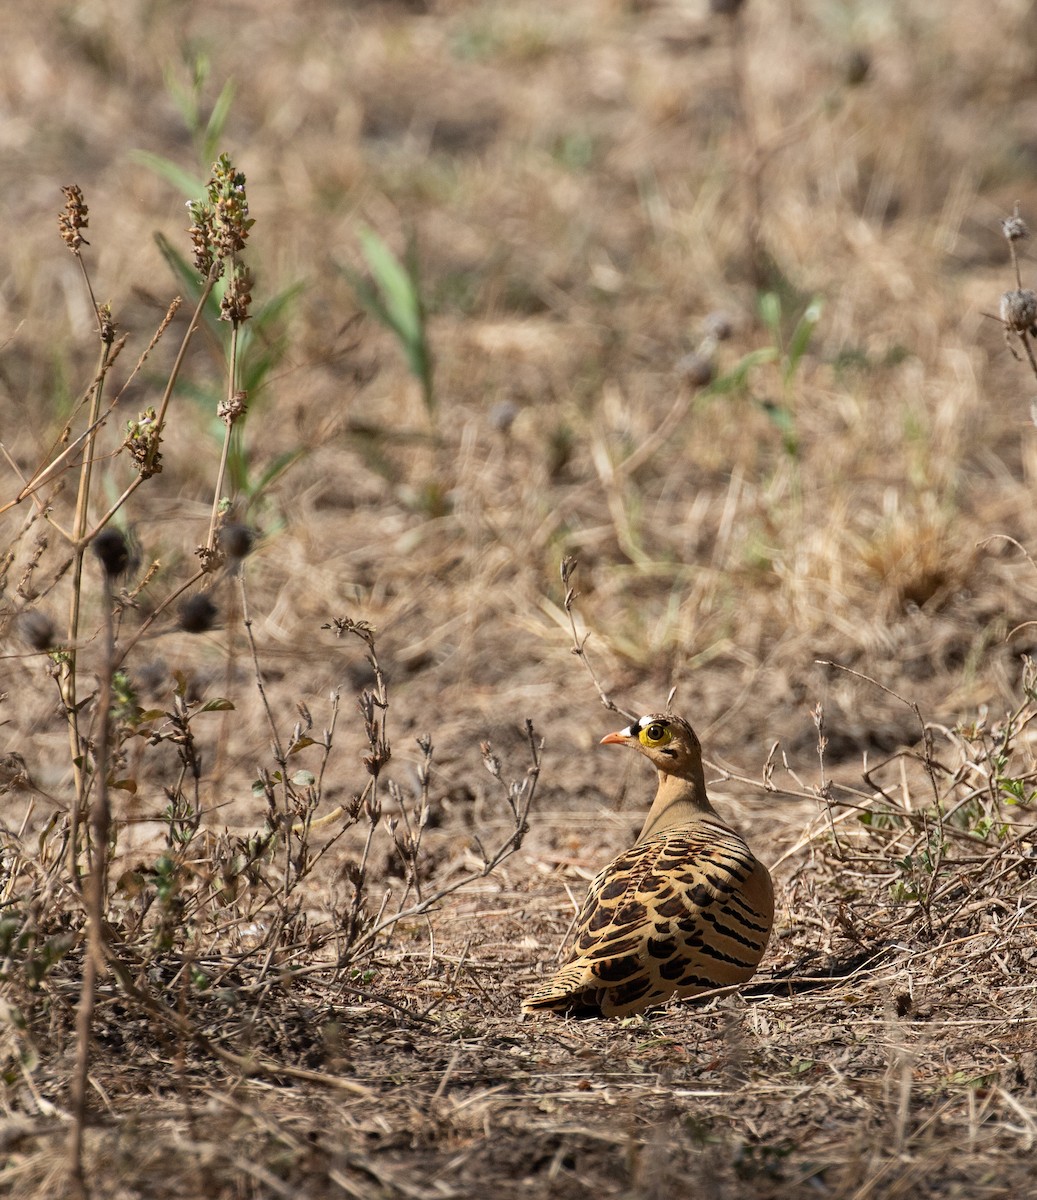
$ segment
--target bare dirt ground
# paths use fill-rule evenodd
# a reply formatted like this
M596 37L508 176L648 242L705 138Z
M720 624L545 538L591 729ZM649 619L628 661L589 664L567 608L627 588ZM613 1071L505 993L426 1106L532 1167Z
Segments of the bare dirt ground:
M1015 205L1036 222L1032 90L1037 62L1033 5L748 1L734 18L691 2L10 4L0 69L0 1191L17 1198L64 1195L85 948L83 900L65 864L75 796L67 717L54 682L62 637L35 647L26 613L62 629L77 475L66 466L31 500L9 504L84 418L79 402L97 371L84 279L56 232L62 184L82 187L91 212L84 256L98 300L129 338L107 393L117 395L181 283L154 235L189 253L185 195L138 150L205 181L214 152L227 151L248 178L255 313L248 420L235 464L234 515L259 533L239 579L230 569L205 583L219 614L201 633L161 602L196 570L221 442L212 429L225 349L207 326L193 343L164 431L162 473L144 482L121 514L137 555L120 592L123 645L149 622L127 658L107 933L119 962L101 975L89 1058L84 1159L87 1185L99 1196L327 1197L959 1197L1034 1195L1037 1139L1037 863L1032 806L1037 438L1029 412L1034 375L996 318L1000 295L1017 285L1000 223ZM759 977L739 994L670 1007L623 1023L520 1019L520 999L552 968L588 878L634 835L653 788L644 764L596 742L626 721L603 708L587 667L574 653L559 568L577 558L576 632L605 691L626 711L673 707L696 725L719 806L772 868L778 898L776 929ZM373 229L400 258L413 238L434 359L434 404L427 404L395 337L360 308L350 273L366 271L361 230ZM98 518L134 477L120 450L127 423L156 402L187 327L186 308L129 384L99 441L93 511ZM88 561L79 641L80 696L93 705L104 668L97 564ZM320 781L296 785L313 801L278 818L262 786L273 739ZM385 692L375 708L392 753L373 784L358 696L381 694L365 641L334 621L369 622ZM174 689L181 687L197 742L197 810L177 810L187 776L173 739ZM205 124L227 81L235 83L215 148Z

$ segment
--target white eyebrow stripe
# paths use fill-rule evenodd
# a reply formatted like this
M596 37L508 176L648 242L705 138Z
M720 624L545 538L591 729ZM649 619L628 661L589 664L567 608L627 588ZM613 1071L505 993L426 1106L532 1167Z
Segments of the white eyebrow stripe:
M641 717L635 722L622 731L624 736L635 737L642 731L655 722L656 719L649 714Z

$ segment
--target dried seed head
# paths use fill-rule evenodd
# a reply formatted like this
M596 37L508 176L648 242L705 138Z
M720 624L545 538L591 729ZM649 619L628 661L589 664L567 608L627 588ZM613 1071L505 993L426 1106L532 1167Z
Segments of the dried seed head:
M187 204L193 222L188 230L194 249L194 265L203 277L208 277L215 261L215 241L213 214L210 208L202 201L192 201Z
M156 412L153 407L148 407L136 420L127 422L127 435L123 443L130 453L136 463L141 476L146 479L162 471L160 446L161 438Z
M220 530L219 541L220 547L231 560L240 560L248 556L254 548L255 542L255 532L250 526L235 522L226 525Z
M697 351L685 355L676 363L676 370L681 379L691 387L703 387L712 382L715 373L713 360L710 354Z
M734 323L732 317L727 313L721 310L717 310L708 314L704 319L701 326L703 335L719 342L727 340L732 337L734 330Z
M213 173L209 183L208 192L218 236L219 258L242 251L254 221L249 216L245 174L235 170L228 156L224 153L213 166Z
M247 393L243 391L237 391L228 398L223 399L218 403L217 412L218 417L226 424L230 426L247 412Z
M81 230L88 226L88 208L84 201L81 189L74 184L62 188L66 201L65 209L59 215L59 227L60 235L72 253L78 253L81 246L89 243L82 237Z
M199 633L207 631L213 627L218 610L207 594L199 593L182 602L180 609L180 628L190 633Z
M242 251L254 221L249 217L244 174L235 170L226 154L221 156L213 166L205 197L188 203L188 207L192 221L189 231L194 249L195 266L205 277L222 274L223 260Z
M46 651L52 648L54 644L55 631L53 623L46 614L35 610L22 612L16 620L16 627L21 638L33 649L39 651Z
M129 549L124 535L118 529L108 528L101 531L93 540L92 547L108 578L115 578L124 572L129 562Z
M220 306L221 310L220 319L242 325L249 317L249 310L252 300L251 290L253 285L253 277L248 268L240 264L235 264L234 271L228 283Z
M504 399L494 403L490 408L487 417L491 427L504 434L508 434L511 430L512 426L520 411L518 406L512 399Z
M843 72L846 83L850 86L860 86L867 78L871 68L871 58L868 52L860 47L854 47L844 61Z
M1000 317L1006 329L1019 334L1031 331L1037 321L1037 293L1029 289L1021 289L1003 293L1000 302Z
M112 318L111 304L109 302L98 306L97 310L100 326L100 338L105 344L111 346L115 340L116 326Z
M1002 229L1003 235L1010 243L1027 238L1029 235L1029 230L1024 220L1018 214L1017 210L1014 215L1002 221Z

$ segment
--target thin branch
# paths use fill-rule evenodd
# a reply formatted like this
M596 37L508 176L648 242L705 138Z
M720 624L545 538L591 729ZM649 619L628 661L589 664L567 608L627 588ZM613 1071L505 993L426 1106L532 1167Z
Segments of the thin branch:
M572 584L579 563L574 556L564 556L560 569L562 584L565 589L564 608L569 619L573 640L571 652L582 661L588 672L603 705L607 710L616 712L632 720L636 720L636 715L621 708L608 696L601 684L586 654L585 645L591 634L585 634L581 640L575 621L574 604L579 594Z

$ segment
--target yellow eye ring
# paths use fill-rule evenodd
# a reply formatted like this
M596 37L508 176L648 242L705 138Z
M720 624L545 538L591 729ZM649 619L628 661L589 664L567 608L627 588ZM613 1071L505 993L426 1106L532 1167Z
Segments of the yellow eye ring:
M639 739L642 745L652 748L664 745L672 740L672 733L667 725L656 720L640 730Z

